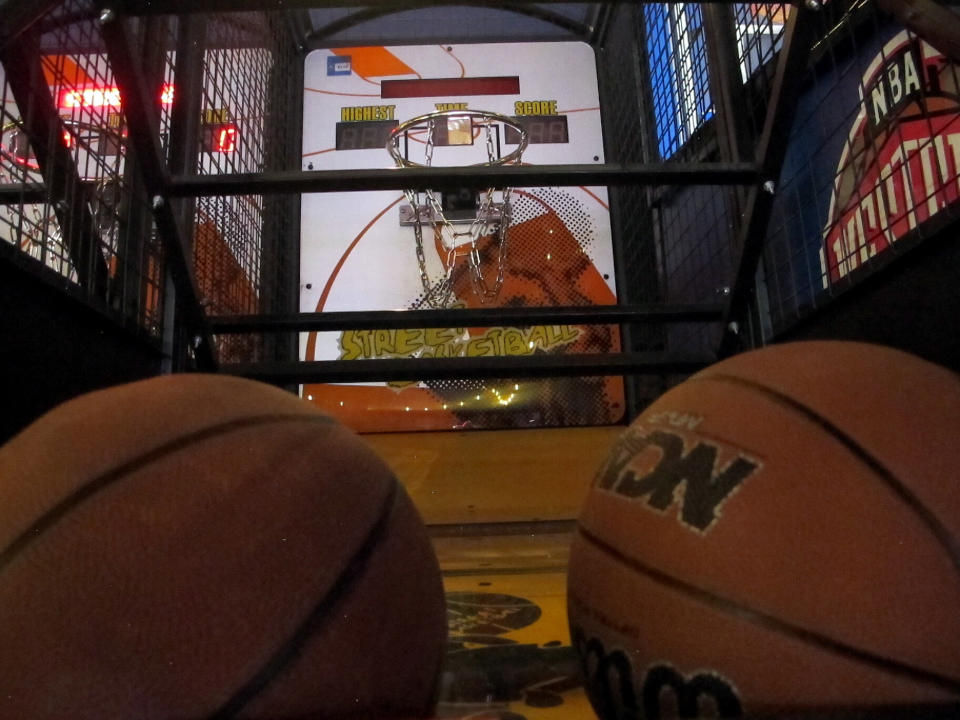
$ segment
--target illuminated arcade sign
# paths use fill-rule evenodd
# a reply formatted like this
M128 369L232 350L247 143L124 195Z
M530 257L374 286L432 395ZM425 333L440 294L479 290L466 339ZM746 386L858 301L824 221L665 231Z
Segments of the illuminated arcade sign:
M960 201L960 188L956 179L960 171L960 133L955 67L928 44L914 40L904 31L891 40L875 58L863 76L861 107L839 161L820 256L823 288L829 287L887 249L936 214Z
M106 107L117 108L121 107L121 97L119 87L101 87L72 88L60 90L58 106L62 109L89 108L101 108ZM174 86L168 83L163 85L160 98L162 104L166 106L172 104L174 95Z
M229 112L224 107L205 111L201 139L201 151L211 153L225 153L235 151L239 137L238 129L235 123L229 121ZM60 90L58 108L68 110L105 108L115 110L122 108L122 100L119 88L112 86L95 86ZM167 83L161 87L160 101L163 106L170 106L174 100L175 89L173 84ZM122 123L120 114L112 111L108 116L109 126L117 129ZM74 140L68 131L64 136L64 144L68 147L74 146Z

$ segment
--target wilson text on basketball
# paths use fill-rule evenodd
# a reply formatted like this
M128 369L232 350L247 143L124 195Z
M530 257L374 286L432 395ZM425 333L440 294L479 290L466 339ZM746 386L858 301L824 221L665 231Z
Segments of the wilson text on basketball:
M729 680L713 670L702 670L686 676L666 662L654 663L641 673L637 673L629 654L620 649L606 648L601 640L587 637L581 627L573 626L572 641L578 651L589 697L601 717L660 719L665 716L687 718L703 717L708 706L710 716L721 718L737 718L743 715L742 703L735 687ZM669 705L674 712L664 711L663 701L669 694L673 696Z

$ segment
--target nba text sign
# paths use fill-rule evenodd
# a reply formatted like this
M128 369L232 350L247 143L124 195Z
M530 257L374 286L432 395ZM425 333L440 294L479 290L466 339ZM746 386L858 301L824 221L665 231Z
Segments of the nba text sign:
M902 237L960 198L960 111L957 68L930 46L904 31L893 37L871 61L861 80L861 108L852 126L838 164L820 256L823 288L848 275L874 256L889 249Z
M308 312L418 309L434 306L430 289L450 283L449 307L564 306L616 303L608 195L604 187L513 188L509 196L510 228L501 253L492 235L475 240L486 278L503 277L499 292L492 299L475 292L470 244L443 246L429 221L423 224L421 254L418 250L410 203L401 191L304 194L301 208L301 310ZM303 170L383 168L394 164L385 146L392 129L411 118L442 110L486 111L509 117L526 130L529 140L523 164L603 163L604 159L595 59L592 49L584 43L521 43L505 44L330 48L309 53L305 62ZM576 378L522 381L506 378L500 381L457 381L303 386L303 396L361 431L590 425L617 422L623 413L623 386L620 378ZM300 344L301 358L308 361L400 357L467 357L616 351L620 341L617 327L557 326L345 331L341 333L303 333ZM401 134L399 150L408 159L422 164L429 147L433 167L473 166L515 151L520 139L516 128L500 122L487 129L463 117L440 120L432 130L413 129ZM476 213L477 194L465 188L455 193L436 193L446 212L462 214L467 229ZM499 188L492 202L504 202Z

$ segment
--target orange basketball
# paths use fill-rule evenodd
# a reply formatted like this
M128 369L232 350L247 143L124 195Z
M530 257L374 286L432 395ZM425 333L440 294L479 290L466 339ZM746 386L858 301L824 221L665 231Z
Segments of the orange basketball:
M445 643L446 623L440 572L425 529L409 499L390 471L356 435L288 393L266 385L231 377L183 375L161 377L83 396L49 412L0 450L0 718L249 718L423 716L431 712Z
M602 718L768 715L782 712L960 702L960 378L946 370L891 348L845 342L803 342L745 353L714 365L664 394L626 429L598 473L582 511L570 561L568 603L571 632L581 657L591 701Z

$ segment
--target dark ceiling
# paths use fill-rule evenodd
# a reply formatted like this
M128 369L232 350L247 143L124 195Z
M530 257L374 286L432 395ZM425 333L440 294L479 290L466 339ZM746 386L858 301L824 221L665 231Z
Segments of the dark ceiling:
M578 40L593 43L606 11L606 5L590 3L507 3L494 6L488 3L447 6L424 6L412 9L397 9L393 6L311 9L307 11L309 22L306 41L308 48L392 44L420 44L436 42L492 42Z
M439 42L458 43L580 40L596 45L611 11L610 4L565 2L537 3L520 0L497 2L493 0L466 0L456 5L444 4L443 0L412 0L408 2L393 0L371 0L355 4L348 0L252 0L245 2L234 0L194 0L187 4L179 0L116 0L123 11L133 14L159 14L233 11L239 6L249 10L281 10L290 13L297 36L307 49L364 45L397 45ZM56 13L57 0L0 0L0 46L48 13Z

